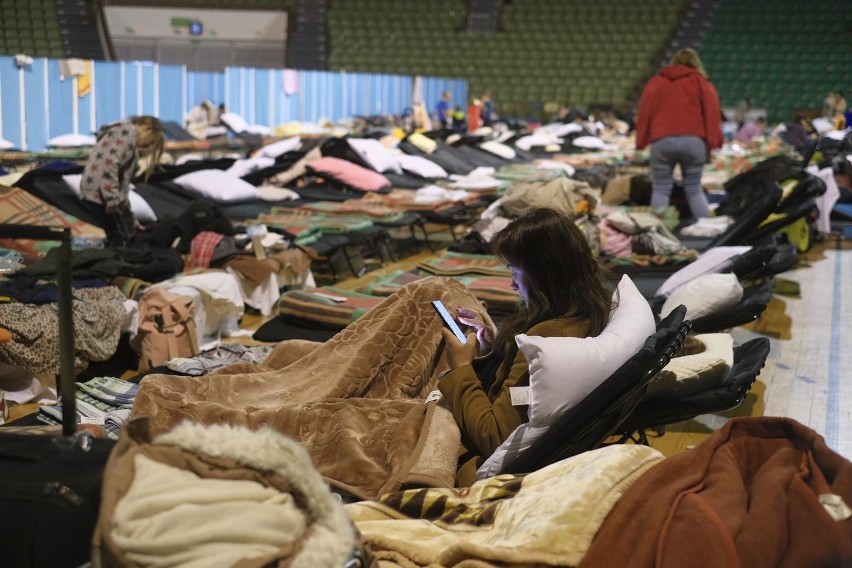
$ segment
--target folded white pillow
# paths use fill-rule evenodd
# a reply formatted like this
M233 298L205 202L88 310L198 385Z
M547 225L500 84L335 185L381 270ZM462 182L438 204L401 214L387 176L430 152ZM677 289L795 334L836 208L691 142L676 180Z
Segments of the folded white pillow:
M158 219L155 213L147 201L135 191L131 190L129 193L129 203L131 211L136 219L145 223L152 223L157 222Z
M294 136L289 138L282 140L263 146L258 152L256 156L261 157L266 157L274 159L288 152L296 150L301 147L301 140L299 136Z
M192 172L175 178L174 182L184 188L212 201L220 203L227 203L257 199L258 195L256 187L226 171L215 169L208 169Z
M0 150L5 150L10 149L14 147L13 143L7 140L0 138Z
M535 134L526 135L517 139L514 144L517 147L528 152L534 146L548 147L555 144L560 144L563 140L545 133L537 133Z
M551 123L540 127L534 132L537 134L542 133L546 133L549 135L557 137L563 137L576 132L583 132L584 127L576 123Z
M641 349L647 339L656 329L654 318L648 303L628 276L623 276L618 287L619 301L604 331L596 337L583 338L563 337L539 337L522 334L516 336L516 342L530 364L529 422L519 426L495 452L483 464L477 472L477 479L494 476L504 469L505 465L527 448L556 421L563 412L577 404Z
M694 261L688 264L668 277L658 289L656 295L668 296L679 287L696 278L705 274L721 272L730 265L731 260L735 257L751 250L752 246L719 246L704 252Z
M687 309L687 318L694 320L733 307L739 303L743 295L743 289L735 274L728 273L724 274L708 274L700 276L675 289L667 299L660 310L660 317L664 318L679 305L683 304Z
M404 154L395 156L402 169L415 175L426 178L447 178L449 174L439 165L424 157Z
M239 134L243 132L265 136L270 135L272 131L270 128L262 125L254 124L249 124L239 115L231 112L227 112L220 115L220 120L235 132Z
M581 136L572 140L571 142L575 147L589 149L602 149L608 146L602 139L594 136Z
M55 147L70 147L93 146L96 144L96 139L94 136L78 134L66 134L51 138L48 142L48 146Z
M517 155L515 150L507 145L494 141L487 141L480 144L480 148L491 153L507 160L513 160Z
M142 222L147 222L152 223L158 220L157 216L146 200L140 195L133 190L133 186L131 183L131 188L128 195L130 208L135 218ZM79 197L81 197L81 191L80 187L82 178L82 174L69 174L62 176L63 180L70 189Z
M356 151L369 166L377 172L382 173L390 171L398 174L402 174L402 169L396 157L383 145L378 140L361 138L347 138L347 141L351 148Z
M80 185L81 187L82 174L70 174L62 176L63 180L69 188L74 192L77 197L81 197L81 192Z
M225 112L220 115L220 120L227 126L237 133L245 132L249 124L239 115L231 112Z
M252 158L237 160L225 171L239 178L243 177L258 170L274 165L275 161L273 157L260 156L256 156Z

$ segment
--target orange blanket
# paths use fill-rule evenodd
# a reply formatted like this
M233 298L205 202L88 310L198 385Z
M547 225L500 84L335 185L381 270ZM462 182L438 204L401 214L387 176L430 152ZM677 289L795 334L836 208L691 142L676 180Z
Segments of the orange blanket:
M821 502L839 500L852 507L852 463L827 447L822 436L789 418L735 418L693 450L666 459L641 476L609 514L579 567L588 568L604 566L672 568L688 566L692 568L835 567L852 565L852 520L841 505L825 505Z

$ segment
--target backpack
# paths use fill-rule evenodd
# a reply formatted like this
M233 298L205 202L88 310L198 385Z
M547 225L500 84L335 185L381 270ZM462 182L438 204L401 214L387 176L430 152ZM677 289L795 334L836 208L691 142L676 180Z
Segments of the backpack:
M145 371L178 357L192 357L200 352L195 323L193 318L194 308L193 299L188 296L175 294L160 288L153 288L144 293L139 303L139 329L133 345L140 354L139 372Z

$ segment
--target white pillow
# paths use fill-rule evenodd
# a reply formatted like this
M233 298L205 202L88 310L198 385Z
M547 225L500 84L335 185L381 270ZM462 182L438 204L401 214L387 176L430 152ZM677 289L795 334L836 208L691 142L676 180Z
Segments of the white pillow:
M378 140L359 138L347 138L347 141L351 148L357 152L371 168L380 173L390 171L398 174L402 174L402 169L396 157L384 146Z
M129 203L131 211L136 219L142 222L148 222L152 223L158 220L157 216L146 200L132 189L133 185L131 183L131 189L129 193ZM70 174L61 176L69 188L79 197L81 197L81 191L80 187L82 178L82 174Z
M571 123L553 123L545 125L536 130L535 133L546 133L553 136L559 137L563 137L576 132L582 132L584 129L582 125L573 122Z
M496 475L510 461L547 430L565 410L577 404L642 348L647 338L657 330L649 304L626 274L618 285L619 302L603 332L597 337L585 338L539 337L522 334L515 337L521 351L530 363L529 422L518 427L496 451L483 464L476 473L478 479Z
M142 222L152 223L157 222L158 218L153 210L145 199L135 191L131 190L129 193L129 203L131 211L136 219Z
M51 138L48 142L48 146L55 147L70 147L93 146L96 144L96 139L94 136L78 134L66 134Z
M417 156L403 154L396 157L402 169L413 174L426 178L447 178L449 175L442 167L429 159Z
M479 145L480 148L507 160L513 160L517 155L516 151L507 145L494 141L486 141Z
M544 133L539 134L534 134L522 136L515 141L514 145L522 150L529 151L534 146L548 147L553 144L560 144L562 140Z
M668 296L679 287L701 275L720 272L730 265L730 260L735 257L751 250L752 246L722 246L713 248L701 254L696 260L680 269L667 278L657 290L656 295Z
M81 197L81 192L80 185L81 187L82 174L71 174L67 175L62 175L63 180L70 189L74 192L77 197Z
M601 139L595 136L581 136L572 140L571 142L575 147L589 149L602 149L607 147L606 143Z
M220 115L220 120L227 126L237 133L242 133L248 128L248 124L240 115L230 112L225 112Z
M205 169L185 174L174 179L175 183L208 199L220 203L226 203L257 199L257 191L256 187L226 171L214 169Z
M10 149L14 147L13 143L7 140L0 138L0 150L5 150Z
M259 157L266 157L274 159L288 152L299 149L301 145L301 140L299 136L295 136L263 146L258 152L256 156Z
M228 173L240 178L261 169L274 165L275 161L273 157L256 156L248 159L237 160L225 171Z
M679 305L684 304L687 309L687 317L692 320L733 307L739 303L743 295L743 289L735 274L729 273L725 274L708 274L700 276L675 289L664 303L659 316L664 318Z
M245 132L261 136L270 136L272 133L272 129L266 126L258 124L250 124L246 127Z

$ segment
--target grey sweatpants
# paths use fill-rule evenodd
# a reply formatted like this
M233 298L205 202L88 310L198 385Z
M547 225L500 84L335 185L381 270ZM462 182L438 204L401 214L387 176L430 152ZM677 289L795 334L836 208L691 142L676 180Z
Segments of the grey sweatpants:
M684 189L692 215L696 218L709 216L708 202L701 184L701 176L707 156L707 148L703 139L695 136L670 136L654 141L650 147L650 160L652 171L652 193L651 206L655 208L664 208L669 205L673 182L672 174L675 165L679 164L682 172Z

